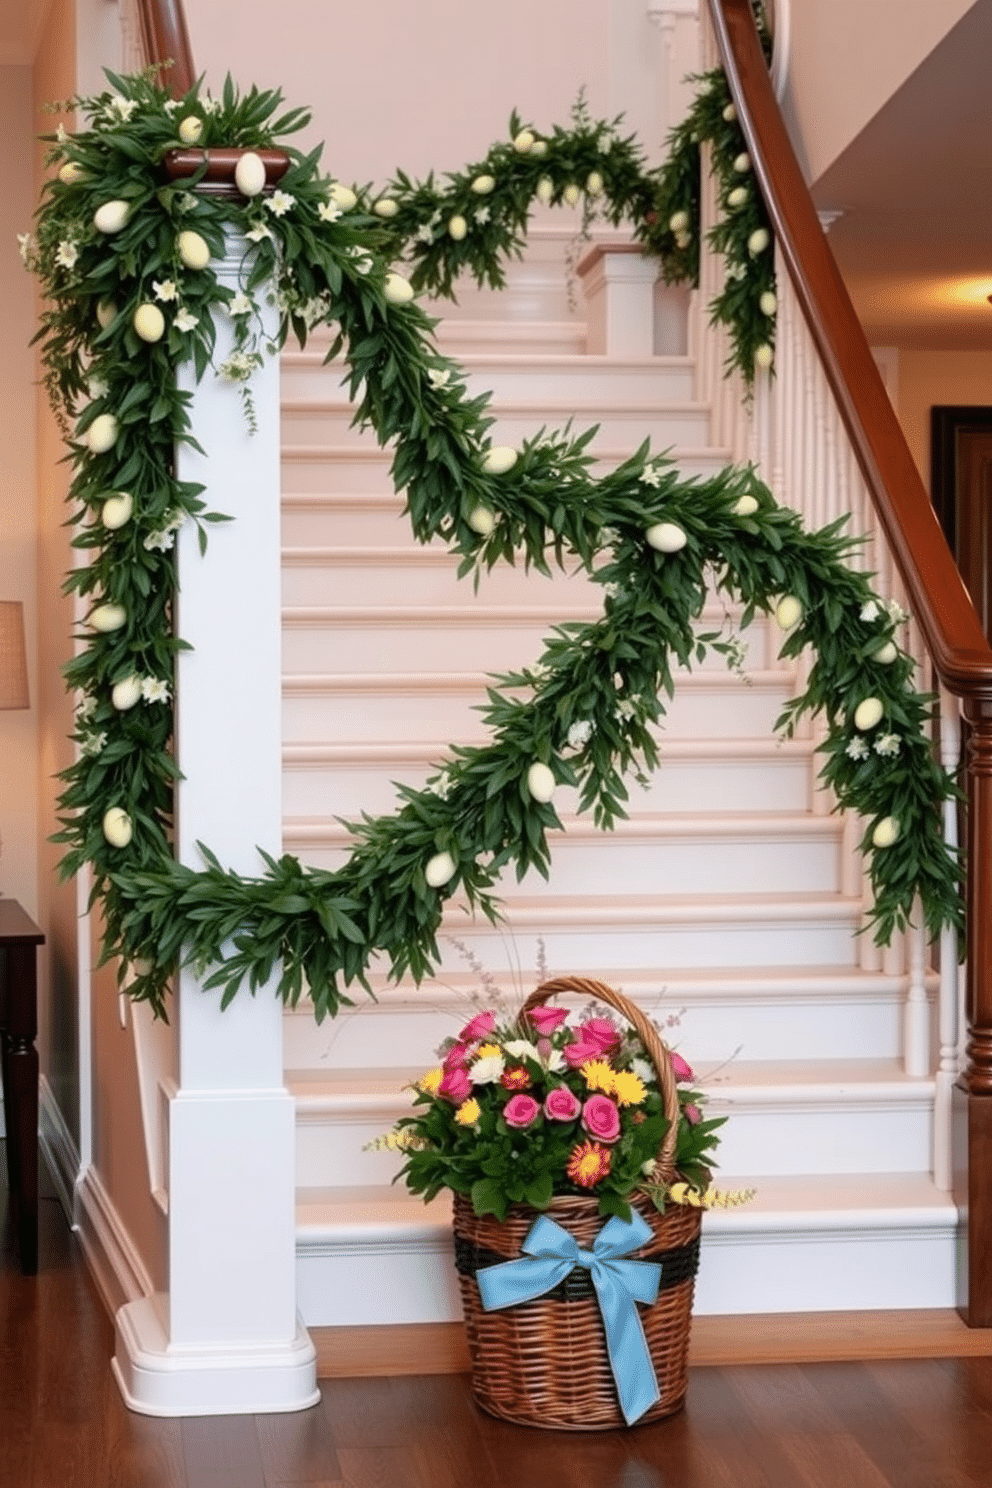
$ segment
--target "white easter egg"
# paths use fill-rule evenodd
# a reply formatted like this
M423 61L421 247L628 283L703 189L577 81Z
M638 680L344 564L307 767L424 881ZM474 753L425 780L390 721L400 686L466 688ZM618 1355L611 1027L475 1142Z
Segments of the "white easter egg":
M114 685L111 695L113 706L120 711L127 711L138 703L142 696L141 679L133 674Z
M495 528L495 516L490 508L480 505L473 510L467 518L468 524L478 535L489 536Z
M733 168L736 173L742 174L751 170L751 160L749 155L746 151L739 154L735 159L733 163Z
M587 178L586 183L586 192L591 196L599 195L603 190L603 179L601 174L597 171L592 171Z
M435 888L439 888L449 881L456 871L456 865L450 853L443 851L431 857L425 866L425 876L428 886Z
M750 516L758 510L759 504L756 498L752 495L746 493L738 499L733 508L734 513L741 516Z
M556 784L554 776L550 768L542 762L536 761L530 766L527 776L527 787L532 798L541 803L549 803L553 796Z
M105 838L112 846L120 848L126 847L132 839L133 828L130 816L121 807L111 807L105 813L102 820L102 827Z
M532 131L528 129L523 129L513 138L513 148L519 153L528 153L532 148L535 142L535 137Z
M487 451L482 461L482 468L489 473L496 474L501 474L511 469L518 459L517 451L511 447L505 446L494 446Z
M554 191L554 187L552 179L546 176L540 178L536 187L536 194L538 198L544 205L548 205L551 201Z
M119 427L116 417L111 414L100 414L93 421L86 434L86 441L91 452L97 454L105 452L112 448L116 442L119 432Z
M742 186L734 187L728 194L727 201L729 207L736 208L744 204L748 200L749 193L746 187Z
M495 186L495 180L493 176L486 174L482 174L474 179L471 184L472 191L480 195L486 195L491 193Z
M759 307L763 314L767 316L771 316L775 314L777 309L777 297L772 291L764 291L759 298Z
M722 111L722 118L729 123L736 119L736 110L733 103L728 103Z
M414 297L414 290L409 281L397 273L391 272L386 275L384 286L384 294L387 301L397 305L410 303Z
M770 240L770 236L768 232L765 228L759 228L750 234L748 241L748 247L749 253L753 256L763 251L768 247Z
M202 135L204 126L202 119L195 115L188 115L181 120L178 127L178 135L182 142L189 145L195 144Z
M881 700L876 697L867 697L857 707L854 714L854 725L860 730L869 730L875 727L882 719L884 710Z
M872 655L872 659L881 664L886 665L890 664L896 660L898 654L898 650L894 642L890 640L883 643Z
M257 196L263 191L266 183L266 174L265 165L260 156L252 151L247 151L239 159L235 168L235 184L243 196L250 198Z
M669 229L674 233L683 233L688 229L690 222L689 213L683 209L672 214L669 220Z
M394 199L387 197L382 197L374 203L372 209L375 214L383 218L391 218L397 215L399 209L399 205Z
M188 268L195 270L200 270L206 267L211 257L209 246L200 234L192 230L185 230L179 234L176 243L178 253L181 261Z
M803 616L803 608L801 602L796 596L788 595L780 600L776 608L775 615L776 621L782 630L787 631L795 627Z
M531 148L531 152L534 156L543 157L547 152L547 142L536 138Z
M76 162L68 161L61 166L58 172L59 180L68 185L75 184L86 178L86 171Z
M127 492L116 492L103 503L101 518L103 526L111 530L116 530L124 526L130 519L133 513L133 499L131 494Z
M328 188L329 198L344 212L354 207L357 202L357 197L354 191L340 183L334 182Z
M875 847L884 848L893 844L899 836L899 821L890 815L878 822L872 833L872 842Z
M138 306L134 313L133 322L134 328L139 338L148 343L154 343L161 339L165 330L165 319L158 306L149 301Z
M118 308L114 302L107 300L103 300L98 303L96 309L96 316L99 324L102 329L106 329L115 320L118 313Z
M579 202L581 194L578 186L573 183L571 183L565 187L563 194L563 199L568 206L575 206Z
M646 540L653 549L665 553L675 553L684 548L688 540L686 532L677 524L669 522L662 522L653 525L645 533Z
M119 199L113 199L101 205L94 214L93 221L97 230L108 235L118 233L126 224L130 214L130 204L126 201Z
M769 344L765 343L757 347L755 353L755 365L760 368L765 369L771 367L774 357L773 349Z
M123 626L126 620L126 611L122 606L111 604L104 604L95 608L90 615L88 622L93 629L101 633L110 633L119 629Z
M467 224L466 219L462 216L457 214L449 220L447 230L450 237L456 241L460 241L465 238L467 231Z

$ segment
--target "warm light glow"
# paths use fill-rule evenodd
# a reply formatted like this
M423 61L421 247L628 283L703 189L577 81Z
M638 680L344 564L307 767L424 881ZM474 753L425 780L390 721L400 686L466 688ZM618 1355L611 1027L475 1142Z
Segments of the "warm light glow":
M935 286L934 296L941 304L960 307L973 307L988 301L992 294L992 278L984 276L951 280Z

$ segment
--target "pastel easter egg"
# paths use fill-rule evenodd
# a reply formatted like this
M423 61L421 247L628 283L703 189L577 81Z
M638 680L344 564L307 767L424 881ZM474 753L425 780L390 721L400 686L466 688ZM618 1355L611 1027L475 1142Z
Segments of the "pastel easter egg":
M550 177L545 176L540 178L535 189L535 193L542 204L547 205L551 202L554 191L554 184Z
M353 190L337 182L332 182L328 188L329 198L344 212L354 207L357 202L357 196Z
M425 866L425 878L429 886L433 888L439 888L449 881L456 871L456 865L452 856L446 851L442 851L431 857Z
M480 505L473 510L467 518L468 524L475 532L482 536L489 536L495 528L495 516L490 508Z
M89 625L95 630L101 633L111 633L121 628L126 620L126 611L122 606L107 603L96 607L91 613L88 619Z
M592 171L587 178L586 183L586 192L591 196L595 196L602 193L604 185L602 175L597 171Z
M141 679L133 674L115 684L112 690L111 699L113 706L120 711L126 711L133 707L140 701L142 694Z
M388 197L382 197L375 202L372 209L375 214L385 219L391 218L396 216L399 210L399 205L396 200Z
M133 834L133 828L130 816L121 807L111 807L105 813L102 820L102 829L105 837L110 845L119 848L125 847L131 842Z
M872 844L878 848L884 848L893 844L899 836L899 821L890 815L878 822L872 833Z
M496 474L502 474L511 469L518 459L517 451L511 447L505 446L494 446L487 451L482 461L482 468L489 473Z
M103 504L101 515L101 520L104 527L113 530L117 530L124 526L130 519L133 513L133 496L127 492L117 492L107 498Z
M188 268L195 270L201 270L207 266L211 256L209 247L204 238L198 233L192 230L185 230L179 234L176 243L177 249L181 262Z
M93 222L96 229L105 234L112 235L122 230L127 223L130 213L130 204L126 201L119 199L113 199L99 206L94 214Z
M672 214L669 220L669 227L672 232L677 233L684 233L688 228L690 224L689 213L683 209Z
M762 369L766 369L771 367L774 357L773 349L769 344L765 343L760 345L756 348L754 360L757 367Z
M748 249L750 254L754 256L763 251L768 247L770 240L770 236L768 232L765 228L759 228L750 234L748 241Z
M802 602L795 595L787 595L780 600L775 611L775 619L780 628L785 631L791 630L798 624L803 614Z
M460 241L465 238L467 231L467 224L466 219L462 216L457 214L449 220L447 230L450 237L456 241Z
M181 120L178 127L178 136L183 143L190 145L195 144L202 135L204 126L202 119L195 115L188 115Z
M86 178L86 171L76 162L68 161L61 166L58 172L59 180L68 185L76 184Z
M763 314L767 316L771 316L775 314L777 310L777 297L772 291L764 291L759 298L759 307Z
M133 322L134 328L139 338L148 343L154 343L161 339L165 330L165 320L161 310L153 303L147 302L138 306L134 313Z
M733 161L733 168L736 173L741 174L751 171L751 160L749 155L746 151L739 154Z
M494 189L495 185L495 178L491 175L485 174L481 174L472 181L471 185L471 189L475 194L484 195L490 194Z
M733 208L741 207L748 199L749 193L746 187L739 186L732 189L727 196L727 205Z
M872 655L872 659L877 662L884 665L890 664L896 660L898 654L898 650L894 642L890 640L883 643Z
M89 427L86 436L86 441L91 452L97 454L110 450L116 442L119 432L118 421L114 415L106 413L97 416Z
M570 184L565 187L563 194L563 199L567 205L574 207L580 201L581 193L578 186L574 184Z
M677 524L669 522L662 522L653 525L645 533L646 540L653 549L665 553L675 553L684 548L688 540L686 532Z
M728 103L722 111L722 117L725 121L730 122L734 121L737 117L735 107L733 103Z
M527 153L531 151L535 141L535 137L532 131L528 129L523 129L513 138L513 149L519 153Z
M554 776L550 768L542 762L536 761L529 768L527 776L527 789L533 799L543 804L550 802L553 796L556 784Z
M855 727L860 730L869 730L875 727L882 719L884 710L881 700L876 697L867 697L855 708L854 719Z
M733 508L734 513L741 516L749 516L753 514L758 510L759 504L757 500L753 495L746 493L738 499Z
M99 301L96 308L97 321L102 329L108 328L116 318L118 313L118 308L115 303L109 300Z
M410 303L414 298L414 290L410 282L400 275L394 272L389 272L386 276L384 283L384 294L387 301L398 305Z
M540 139L536 139L531 147L531 154L538 157L543 157L547 152L547 142Z
M239 159L235 168L235 184L242 195L249 198L257 197L263 190L266 183L265 164L257 153L248 150Z

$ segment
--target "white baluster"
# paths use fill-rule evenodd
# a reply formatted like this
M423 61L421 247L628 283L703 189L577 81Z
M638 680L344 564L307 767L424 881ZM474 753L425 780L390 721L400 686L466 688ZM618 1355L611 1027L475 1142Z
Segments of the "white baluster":
M913 924L905 936L908 950L909 978L904 1009L904 1068L907 1076L923 1078L930 1073L930 1023L925 978L925 940L921 907L917 901L913 911Z

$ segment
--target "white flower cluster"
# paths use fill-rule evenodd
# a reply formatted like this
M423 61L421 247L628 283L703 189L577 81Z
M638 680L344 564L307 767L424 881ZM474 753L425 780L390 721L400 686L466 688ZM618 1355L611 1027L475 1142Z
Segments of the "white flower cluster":
M580 720L573 723L568 730L567 741L568 748L580 749L589 741L593 733L593 726L590 720Z
M225 380L233 382L245 382L249 381L254 371L263 365L263 359L260 353L240 350L232 353L217 369L218 376Z
M164 526L160 529L147 535L143 542L144 550L166 552L174 546L175 534L183 524L185 517L182 512L175 512L169 518Z
M661 474L654 462L649 462L644 468L639 478L640 482L655 488L660 486L661 478Z
M894 757L898 755L901 749L901 741L897 735L890 733L886 733L879 736L874 743L874 752L881 757ZM859 762L868 758L871 752L868 742L863 735L859 734L850 740L844 752L852 759Z
M872 622L876 620L884 613L894 625L899 625L904 623L909 619L909 615L895 599L882 600L870 599L862 606L859 618L864 622Z

